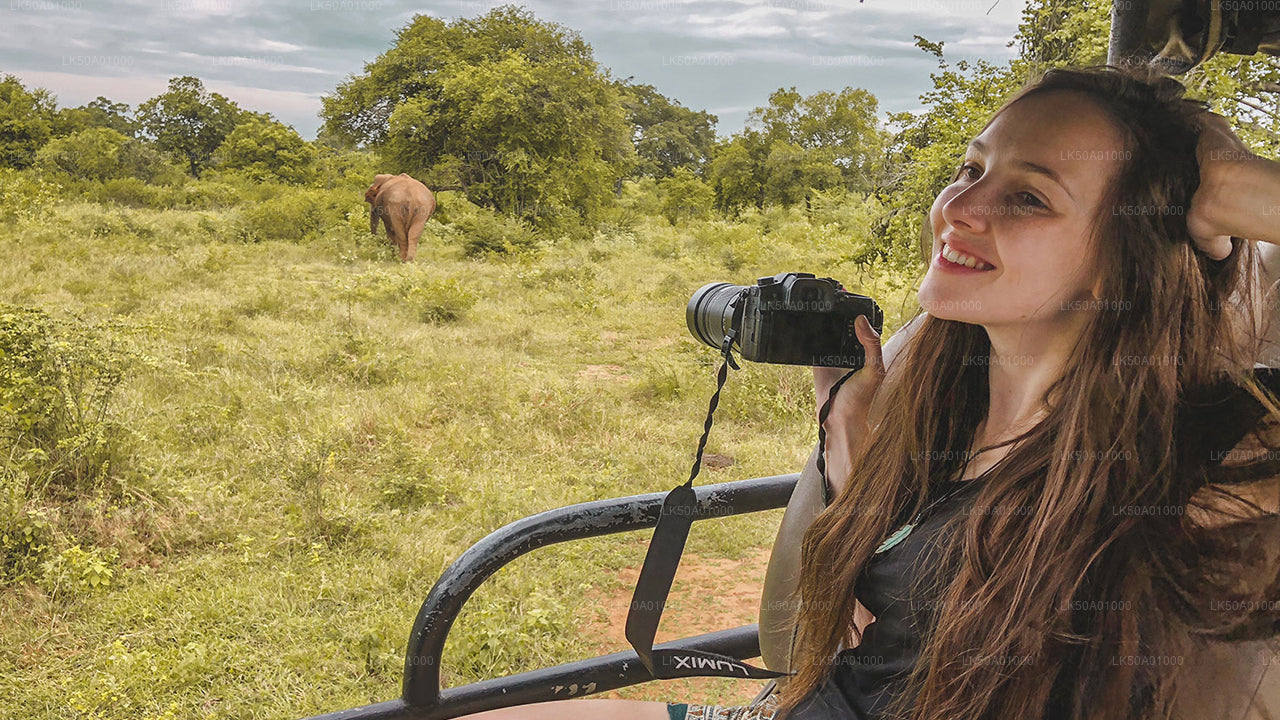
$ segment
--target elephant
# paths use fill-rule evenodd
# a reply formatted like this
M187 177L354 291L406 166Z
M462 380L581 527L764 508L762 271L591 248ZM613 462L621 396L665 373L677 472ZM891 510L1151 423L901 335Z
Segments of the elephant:
M379 217L383 222L389 239L397 245L401 262L413 262L424 225L436 209L436 199L432 192L422 183L405 173L397 175L378 174L365 194L365 201L371 204L370 229L372 234L376 234Z

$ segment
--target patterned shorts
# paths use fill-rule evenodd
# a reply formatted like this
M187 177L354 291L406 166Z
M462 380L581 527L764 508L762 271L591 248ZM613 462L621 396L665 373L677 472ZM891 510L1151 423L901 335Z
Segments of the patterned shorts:
M668 703L668 710L671 720L772 720L778 708L778 695L774 692L755 705L744 706L727 706Z

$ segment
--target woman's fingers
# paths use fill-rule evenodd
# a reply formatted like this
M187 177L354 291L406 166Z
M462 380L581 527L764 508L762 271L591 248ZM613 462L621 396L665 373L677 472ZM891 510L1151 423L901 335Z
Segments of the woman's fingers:
M1233 247L1231 240L1231 236L1225 235L1217 235L1199 236L1192 232L1192 236L1196 246L1198 248L1212 259L1218 261L1225 259L1231 254Z
M865 365L873 374L882 377L885 373L881 341L881 336L870 324L865 315L859 315L855 321L855 332L864 349Z

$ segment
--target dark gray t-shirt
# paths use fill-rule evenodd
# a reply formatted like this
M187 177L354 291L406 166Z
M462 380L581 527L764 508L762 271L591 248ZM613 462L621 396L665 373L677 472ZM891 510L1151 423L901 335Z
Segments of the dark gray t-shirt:
M915 579L937 562L936 554L941 552L943 526L958 513L970 511L978 487L986 477L986 472L981 477L963 481L946 481L934 491L936 498L955 493L940 503L899 543L872 557L855 587L856 598L877 618L865 628L859 646L838 653L831 677L788 716L789 720L816 720L820 718L869 719L878 717L902 687L916 663L922 644L922 634L932 625L937 603L926 588L918 589L916 598L910 596Z

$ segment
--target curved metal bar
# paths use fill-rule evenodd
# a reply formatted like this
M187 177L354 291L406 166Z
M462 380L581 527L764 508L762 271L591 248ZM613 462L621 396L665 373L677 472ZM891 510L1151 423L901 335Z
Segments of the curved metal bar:
M407 705L422 709L442 705L451 694L440 692L439 662L447 635L459 611L478 587L504 565L523 554L550 544L655 527L666 493L661 492L578 504L551 510L513 522L483 538L460 556L440 577L421 606L409 638L404 671L403 700ZM799 476L792 474L695 487L699 513L694 521L780 508L786 505ZM507 701L496 706L516 704Z
M654 680L632 650L609 655L474 683L444 690L437 705L426 707L408 705L401 699L314 717L307 720L444 720L496 708L579 697ZM691 649L713 652L742 660L759 656L757 625L751 624L661 644L657 648L680 650Z

